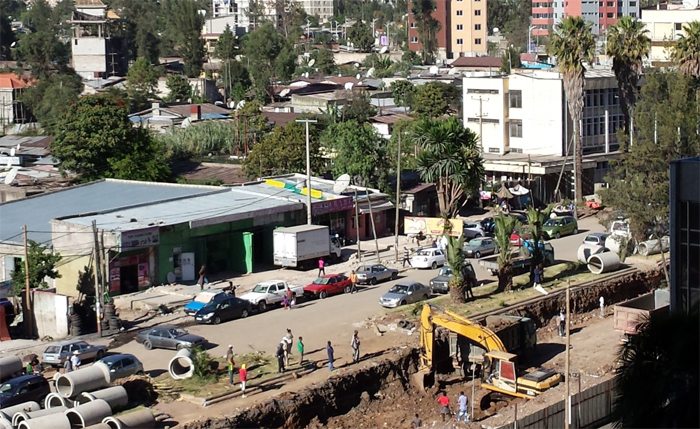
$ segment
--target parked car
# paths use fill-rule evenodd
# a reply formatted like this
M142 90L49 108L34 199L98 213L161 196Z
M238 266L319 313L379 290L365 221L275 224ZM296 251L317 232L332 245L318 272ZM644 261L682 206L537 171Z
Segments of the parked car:
M319 298L324 299L329 295L344 293L350 293L352 283L349 278L341 274L329 274L317 278L311 283L303 287L303 293L306 298Z
M492 217L489 217L482 219L479 223L481 227L485 234L486 235L493 235L495 232L495 219Z
M142 374L144 371L143 364L133 354L117 354L113 355L107 356L98 361L107 365L110 370L112 379L125 378L137 374Z
M463 249L467 257L479 258L483 255L487 255L494 254L497 250L497 246L495 241L493 238L483 237L479 237L471 240L464 245Z
M411 260L411 266L415 268L430 268L435 269L439 266L443 266L446 261L445 255L443 251L437 248L422 248L415 252Z
M185 330L171 325L163 325L143 330L137 334L136 339L137 343L142 343L147 350L154 348L162 348L179 350L183 348L189 348L195 346L205 347L207 343L206 339L198 335L190 334Z
M570 216L564 216L562 217L558 217L546 220L543 225L543 232L546 238L559 238L564 235L577 234L578 232L578 227L576 219Z
M48 381L42 376L38 375L23 375L11 379L5 382L0 385L0 408L4 408L15 405L21 404L29 401L33 401L39 403L43 403L44 398L50 393L50 389Z
M245 318L252 313L252 305L249 301L234 297L229 296L225 299L217 302L211 302L199 310L195 315L195 320L199 323L209 323L216 324L237 318Z
M297 298L303 295L303 288L300 286L293 286L282 280L271 280L258 283L250 292L244 294L239 298L249 301L258 311L263 312L270 308L274 308L273 305L281 303L286 293L286 289L289 287Z
M372 265L364 265L359 267L356 271L357 279L357 283L364 284L370 284L375 285L377 282L387 280L395 280L398 276L398 270L387 267L381 264L376 264Z
M584 238L583 243L584 244L589 244L601 246L605 247L605 242L607 238L611 235L610 234L604 233L590 233Z
M223 291L217 290L213 290L209 291L203 291L196 295L193 300L189 302L184 306L184 310L186 314L190 316L194 316L198 311L210 303L214 303L223 301L229 297L229 294Z
M81 362L92 360L100 360L105 354L108 347L101 345L92 345L84 341L74 341L76 340L58 343L47 347L43 353L43 363L49 365L56 367L61 367L68 358L69 360L76 350Z
M463 227L463 234L466 240L468 240L477 237L482 237L486 235L480 223L470 223L464 222Z
M452 268L445 266L439 270L438 275L430 280L429 285L431 290L431 294L445 294L449 292L449 283L453 276ZM465 261L463 275L473 288L477 286L477 280L476 275L471 263Z
M380 304L385 307L394 308L399 306L417 302L428 299L431 295L431 290L426 286L417 282L413 282L409 283L400 283L394 286L379 299Z

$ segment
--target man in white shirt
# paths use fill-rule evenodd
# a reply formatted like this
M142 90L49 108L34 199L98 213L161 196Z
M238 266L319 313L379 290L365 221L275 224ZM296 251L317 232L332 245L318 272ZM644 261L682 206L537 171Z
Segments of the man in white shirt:
M79 353L76 349L70 359L73 371L74 370L78 370L81 364L81 361L79 355Z
M463 418L464 422L469 422L468 407L468 399L462 390L459 396L457 401L459 408L459 412L457 417L457 421L461 421Z

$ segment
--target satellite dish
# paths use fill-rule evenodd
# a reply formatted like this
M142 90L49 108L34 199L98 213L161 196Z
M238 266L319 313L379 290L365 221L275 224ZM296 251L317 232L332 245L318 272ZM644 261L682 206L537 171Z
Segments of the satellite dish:
M359 68L359 63L354 63L354 67L357 68Z
M15 156L16 150L13 146L10 150L10 156L13 157Z
M493 33L496 34L500 32L500 29L498 27L494 27L492 30Z
M235 102L233 101L229 101L228 106L229 109L234 109L235 107Z
M15 179L18 173L19 169L18 168L14 168L5 176L4 180L4 184L7 185L11 185L12 183Z
M353 82L346 82L344 86L345 91L346 90L350 90L352 89L354 85Z
M369 77L373 76L374 72L375 72L375 68L373 67L371 67L367 72L366 76Z
M436 66L431 66L429 69L429 73L433 75L437 75L439 72L439 68Z
M13 42L12 42L10 46L11 48L15 48L17 46L17 42L15 41Z
M311 67L315 64L315 59L311 59L308 63L308 66Z
M351 179L349 174L343 174L336 179L333 188L333 192L337 194L341 194L349 185Z
M285 97L290 93L290 89L288 88L284 89L279 93L280 98L281 97Z
M357 80L361 79L361 74L358 73L355 77L357 78L355 79L359 79Z
M385 54L388 50L388 48L389 47L385 46L381 48L379 52L381 54Z

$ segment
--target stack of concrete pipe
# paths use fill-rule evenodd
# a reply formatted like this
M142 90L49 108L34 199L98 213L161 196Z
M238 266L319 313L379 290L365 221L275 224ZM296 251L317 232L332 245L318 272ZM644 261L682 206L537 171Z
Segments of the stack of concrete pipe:
M91 366L79 369L75 371L69 372L61 375L57 378L55 383L56 393L65 398L72 398L76 397L82 393L103 388L109 386L112 380L109 368L105 363L97 362Z
M191 358L191 353L190 349L184 348L177 352L175 356L169 361L168 370L172 378L177 380L191 378L194 373L194 364Z

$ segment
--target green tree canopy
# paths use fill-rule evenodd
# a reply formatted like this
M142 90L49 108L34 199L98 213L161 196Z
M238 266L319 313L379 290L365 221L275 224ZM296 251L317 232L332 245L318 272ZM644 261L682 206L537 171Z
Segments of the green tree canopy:
M214 55L223 61L233 60L239 52L238 40L232 31L229 25L227 24L223 32L217 42Z
M139 57L129 69L127 75L127 79L126 90L134 110L139 110L145 107L148 100L156 97L154 95L160 73L158 69L149 63L147 59Z
M412 105L413 98L416 92L416 88L410 81L406 80L397 80L391 83L391 87L392 95L397 106L408 107Z
M34 115L41 124L42 128L49 134L54 134L57 132L56 125L69 111L73 106L83 89L83 85L79 76L74 73L57 73L40 80L37 84L29 88L23 92L21 99L31 110Z
M455 116L444 119L424 119L417 123L413 129L412 137L420 147L417 163L418 171L423 181L436 184L439 207L443 216L454 217L466 202L468 197L477 192L480 186L484 170L478 146L478 138L474 132L462 126L459 120Z
M334 58L333 53L330 49L323 47L316 49L311 53L311 58L315 60L314 68L318 69L322 74L329 75L335 73L336 67Z
M437 38L437 34L441 26L439 22L433 17L433 13L436 9L436 5L435 0L417 0L411 2L411 12L415 20L418 35L418 39L421 45L421 59L424 64L430 64L434 63L438 47Z
M376 108L370 104L369 94L361 93L354 93L350 99L348 104L344 105L341 110L341 119L344 121L355 121L358 123L364 123L368 122L369 118L376 114Z
M250 76L247 68L240 62L234 59L223 63L222 72L220 76L221 84L225 91L226 98L237 102L245 98L247 89L250 87L251 83Z
M41 245L33 240L29 240L27 253L28 255L29 279L30 289L39 288L48 288L46 278L56 279L61 277L59 273L55 270L57 264L62 258L60 254L51 250L47 247ZM19 295L26 287L25 264L17 264L12 274L12 291L15 296Z
M291 78L296 60L293 48L286 39L279 34L271 23L267 22L257 28L248 35L244 43L244 51L250 65L249 70L252 82L259 94L271 99L273 95L271 85L275 80L285 80Z
M454 110L453 107L458 105L460 99L457 88L451 85L439 82L430 82L416 87L416 91L412 98L412 111L423 117L436 118L447 114Z
M684 31L671 49L671 57L676 63L681 71L686 74L697 78L700 77L700 21L693 21L683 26Z
M133 0L112 0L110 6L116 10L121 19L122 25L111 30L125 38L125 46L128 52L128 59L145 58L152 64L158 63L161 46L161 33L163 29L163 19L161 19L161 5L155 1Z
M40 77L46 76L53 70L64 70L68 63L70 54L68 46L62 42L61 36L63 32L62 27L64 22L69 16L70 10L63 7L57 7L52 9L46 0L37 0L32 3L32 7L25 12L22 17L23 24L28 31L20 38L17 51L20 59L29 65L33 72Z
M0 0L0 60L6 60L11 59L11 44L16 41L14 33L12 30L10 16L4 9L6 7Z
M274 128L272 132L265 135L260 142L254 145L244 163L245 173L251 178L282 174L306 172L306 154L305 125L294 122L290 122L284 126ZM320 153L319 132L310 124L310 141L311 169L313 175L322 172L323 162Z
M176 52L183 58L185 67L185 74L189 77L198 77L201 72L204 59L204 43L201 37L201 33L204 23L204 18L199 12L200 7L197 1L193 0L167 0L163 8L163 13L167 20L166 31L167 36L174 44Z
M371 51L375 41L370 27L362 21L357 21L349 30L347 36L349 41L353 44L355 48L361 52L369 52Z
M513 283L513 271L512 262L513 256L512 247L510 241L510 237L512 233L520 224L515 217L500 213L494 218L495 224L495 232L494 237L499 252L497 260L498 266L498 274L497 272L498 282L497 291L507 291L512 289Z
M192 96L192 88L189 81L185 76L174 74L166 76L166 85L170 92L168 93L167 101L172 102L187 102Z
M116 178L138 180L163 180L169 176L169 167L164 148L152 139L148 131L140 128L134 128L128 117L128 112L125 101L106 96L86 96L79 99L77 103L56 126L57 133L51 146L52 154L60 160L60 170L76 172L85 181L107 178Z

